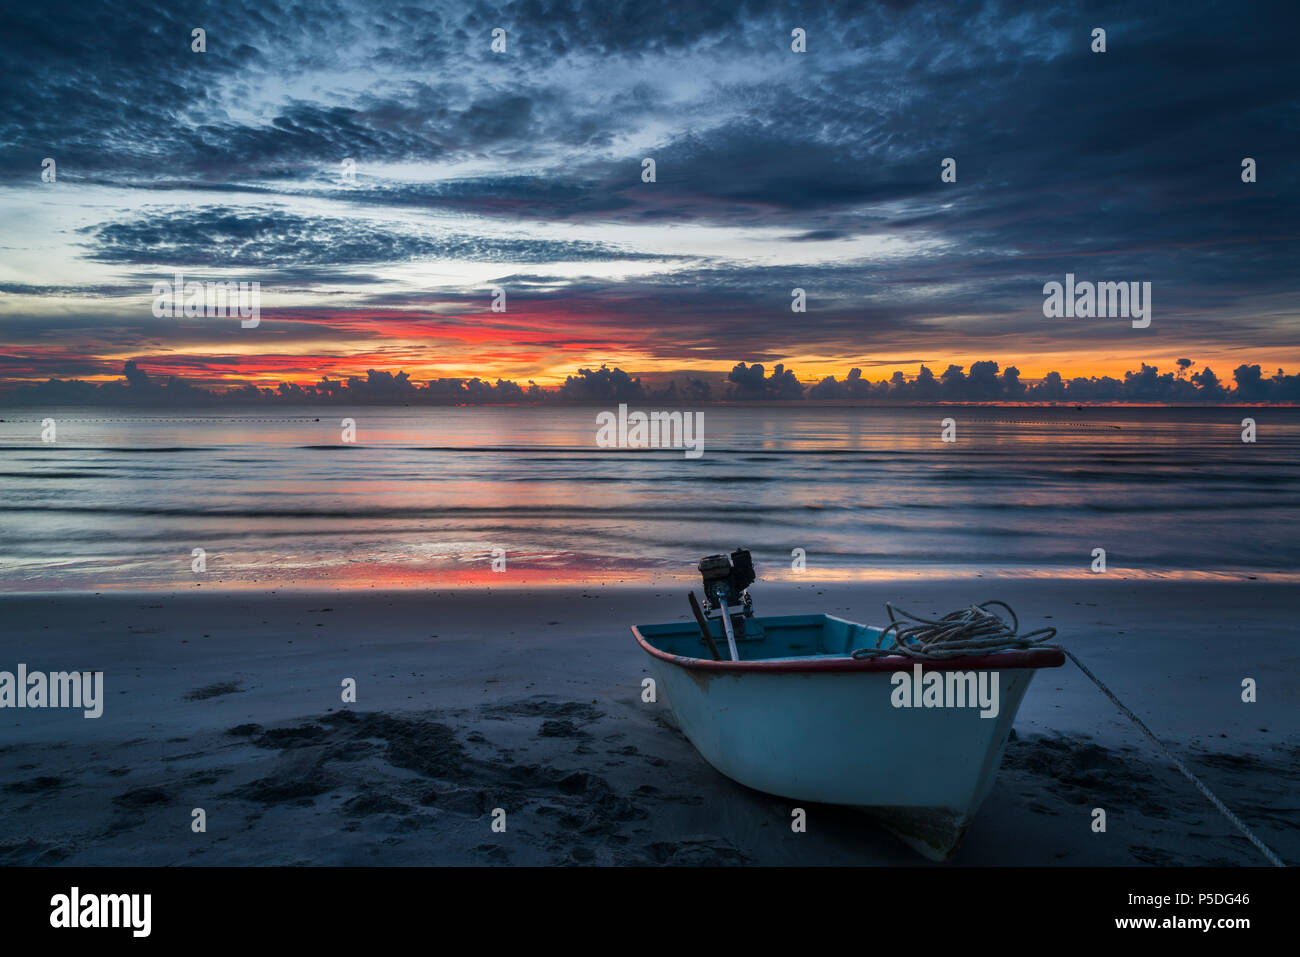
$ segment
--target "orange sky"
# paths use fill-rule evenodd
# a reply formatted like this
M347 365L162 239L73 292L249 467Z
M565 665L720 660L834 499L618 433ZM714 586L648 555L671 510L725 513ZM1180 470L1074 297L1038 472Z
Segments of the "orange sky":
M268 387L284 382L312 385L323 376L338 380L374 369L395 373L405 371L415 383L434 378L505 378L524 384L531 380L542 386L558 385L579 368L606 365L654 380L709 374L724 376L736 364L731 361L704 361L688 365L679 359L662 359L628 350L583 351L573 355L557 355L547 350L476 352L465 357L430 356L427 348L412 344L409 348L389 347L379 351L352 351L268 354L225 352L218 362L206 355L125 352L100 356L109 368L118 369L132 358L153 377L178 375L196 384L251 383ZM1133 356L1070 353L1013 359L981 353L956 352L925 363L938 375L952 362L968 369L973 362L994 359L1002 367L1016 365L1024 381L1033 381L1054 370L1066 378L1108 376L1123 380L1124 372L1137 369L1143 362L1173 372L1180 354ZM766 361L768 369L781 360L807 385L829 375L843 379L850 368L858 366L869 381L887 380L898 370L910 378L918 372L918 363L883 356L874 358L801 355ZM1226 379L1241 362L1260 363L1267 375L1279 368L1295 369L1300 363L1296 356L1255 350L1248 355L1191 356L1196 371L1208 364ZM120 380L120 370L77 377L93 383ZM43 380L46 375L11 375L13 380ZM736 361L752 361L752 357L738 357Z
M153 378L175 375L203 388L250 383L268 387L284 382L314 385L323 375L338 380L376 370L405 373L418 384L434 378L498 378L553 387L581 368L605 365L655 381L694 375L714 379L725 376L737 362L783 363L806 385L830 375L842 379L856 365L870 382L889 379L896 371L912 378L923 362L938 376L952 363L969 370L973 362L993 360L1002 368L1017 366L1022 380L1032 382L1055 370L1066 378L1108 376L1120 379L1145 363L1176 372L1178 358L1192 359L1192 372L1210 366L1225 381L1240 364L1260 364L1267 378L1279 368L1296 371L1300 357L1294 349L1210 341L1185 334L1124 342L1105 338L1092 347L1047 337L960 335L960 327L927 329L923 340L917 335L894 337L909 344L868 354L832 354L814 349L780 352L775 344L762 352L750 340L733 334L725 319L700 330L669 326L535 304L525 311L497 316L455 316L327 309L291 310L265 316L257 335L242 334L237 324L218 326L197 318L170 328L168 335L110 327L90 340L31 343L0 356L0 383L43 381L51 377L101 382L120 380L124 363L132 359Z

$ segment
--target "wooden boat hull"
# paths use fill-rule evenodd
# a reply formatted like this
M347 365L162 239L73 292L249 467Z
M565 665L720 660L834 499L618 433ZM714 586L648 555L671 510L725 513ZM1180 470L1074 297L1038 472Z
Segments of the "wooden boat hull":
M942 860L955 851L968 825L992 787L1017 710L1037 668L1059 666L1064 658L1058 649L1045 649L923 663L922 672L989 672L985 682L997 682L997 715L982 718L978 707L896 707L894 673L913 673L914 660L897 657L855 660L847 652L872 643L879 631L827 615L754 618L763 639L742 642L741 662L717 661L682 653L704 645L694 624L634 626L633 634L652 659L654 675L682 731L709 764L742 785L792 800L855 806L866 809L925 856ZM769 651L812 650L813 654L767 656Z

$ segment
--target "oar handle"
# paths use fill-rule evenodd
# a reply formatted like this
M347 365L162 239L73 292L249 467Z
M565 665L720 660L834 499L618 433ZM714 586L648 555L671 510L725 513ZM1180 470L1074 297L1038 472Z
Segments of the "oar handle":
M688 596L692 610L702 635L714 660L721 660L721 656L711 636L707 620L693 591L689 591Z

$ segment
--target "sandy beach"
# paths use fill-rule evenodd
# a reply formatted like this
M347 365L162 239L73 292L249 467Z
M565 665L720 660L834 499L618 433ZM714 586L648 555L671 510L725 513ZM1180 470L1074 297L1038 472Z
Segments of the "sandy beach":
M791 833L791 803L737 786L708 766L675 728L667 701L641 702L647 660L627 631L630 624L688 618L683 588L593 587L408 591L111 593L0 596L0 670L103 670L103 717L52 709L0 710L0 860L7 864L130 865L415 864L685 864L930 865L858 811L811 805L807 833ZM1026 628L1047 624L1288 863L1300 862L1300 656L1294 646L1295 585L1258 582L1191 583L1097 580L931 581L755 586L759 615L822 610L867 623L883 621L886 599L925 615L996 597L1012 603ZM996 785L951 865L1260 864L1263 858L1115 709L1072 664L1038 674L1021 708ZM1093 807L1107 809L1107 833L1090 830ZM1241 682L1257 681L1258 702L1242 703ZM341 702L342 681L356 680L357 702ZM493 808L506 811L506 833L491 830ZM206 814L206 832L190 828L195 807Z

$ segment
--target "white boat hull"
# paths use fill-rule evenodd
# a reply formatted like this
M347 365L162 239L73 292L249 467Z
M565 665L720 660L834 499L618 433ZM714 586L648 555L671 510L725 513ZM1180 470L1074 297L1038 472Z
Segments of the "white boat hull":
M983 668L997 688L997 715L982 717L980 707L897 707L893 673L912 671L913 662L897 658L870 663L876 670L847 670L868 664L845 657L811 656L820 670L798 672L798 659L727 662L705 661L651 651L654 674L680 729L713 768L743 785L791 800L855 806L869 811L926 856L942 860L954 850L968 824L992 788L1013 721L1036 668L1022 663L1008 669ZM994 656L968 660L985 665Z

